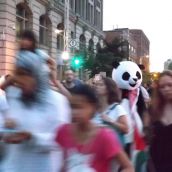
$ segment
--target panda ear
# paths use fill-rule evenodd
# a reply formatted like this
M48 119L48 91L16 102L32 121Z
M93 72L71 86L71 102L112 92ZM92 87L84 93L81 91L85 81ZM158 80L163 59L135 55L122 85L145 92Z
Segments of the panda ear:
M117 69L116 68L121 64L119 62L115 61L112 63L113 68Z
M144 68L146 67L142 64L138 64L138 67L142 70L146 69Z

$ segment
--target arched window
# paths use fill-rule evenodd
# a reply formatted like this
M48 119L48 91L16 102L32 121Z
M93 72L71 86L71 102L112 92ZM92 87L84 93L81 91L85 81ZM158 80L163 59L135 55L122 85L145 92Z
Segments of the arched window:
M63 51L64 49L64 31L63 33L64 28L64 24L63 23L59 23L57 26L57 29L61 31L60 33L57 33L57 49Z
M97 53L101 50L101 46L99 42L98 42L96 46L96 49Z
M42 15L41 17L40 15L39 24L39 43L42 45L49 46L50 42L51 23L49 17L46 15Z
M22 31L26 29L31 29L32 27L32 13L29 7L24 3L19 3L18 5L17 3L16 10L16 33L18 37Z
M88 50L91 52L94 52L94 43L92 39L90 39L89 42Z
M86 47L86 39L84 35L82 34L79 39L79 45L80 51L85 51Z

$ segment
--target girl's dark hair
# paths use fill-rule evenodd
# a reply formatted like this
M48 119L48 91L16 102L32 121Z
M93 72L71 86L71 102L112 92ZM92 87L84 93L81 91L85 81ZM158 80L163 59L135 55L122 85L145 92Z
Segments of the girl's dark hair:
M26 39L32 42L32 50L34 51L36 49L37 45L37 41L36 36L34 32L30 30L24 30L20 35L20 39Z
M159 77L159 81L158 79L156 87L153 94L153 96L151 106L150 108L151 110L150 114L152 118L152 121L159 121L163 115L163 110L166 103L165 97L161 95L163 94L160 93L160 88L159 83L160 79L165 76L168 76L172 78L172 71L171 71L165 70L167 71L162 72Z
M102 79L105 84L108 94L107 97L108 95L108 103L111 104L116 102L120 103L121 99L121 92L119 88L118 88L116 83L110 78L106 77L102 77Z
M76 87L72 90L72 95L80 95L86 97L89 102L95 104L97 107L99 100L98 102L98 97L95 90L91 87L85 84L82 84Z

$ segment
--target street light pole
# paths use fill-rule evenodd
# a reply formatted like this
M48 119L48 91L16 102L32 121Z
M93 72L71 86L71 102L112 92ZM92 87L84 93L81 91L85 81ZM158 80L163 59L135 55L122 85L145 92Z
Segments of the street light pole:
M65 0L64 15L64 51L68 52L69 48L68 49L69 39L69 0Z
M64 41L64 51L62 55L62 57L64 64L65 69L68 64L69 56L69 0L65 0L64 9L64 33L63 37Z

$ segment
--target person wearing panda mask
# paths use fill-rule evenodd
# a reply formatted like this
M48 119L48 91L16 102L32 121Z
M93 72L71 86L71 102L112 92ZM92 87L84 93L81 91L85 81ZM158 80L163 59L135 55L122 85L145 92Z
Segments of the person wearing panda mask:
M143 116L146 109L146 107L144 99L141 88L142 78L142 74L141 70L137 64L133 62L129 61L123 61L119 63L113 63L114 68L112 72L112 79L115 81L122 92L122 102L121 104L127 112L128 113L129 129L129 133L125 135L126 147L126 152L130 155L128 156L133 157L133 155L130 151L135 152L132 148L134 145L134 150L141 151L145 149L144 135L143 132Z

